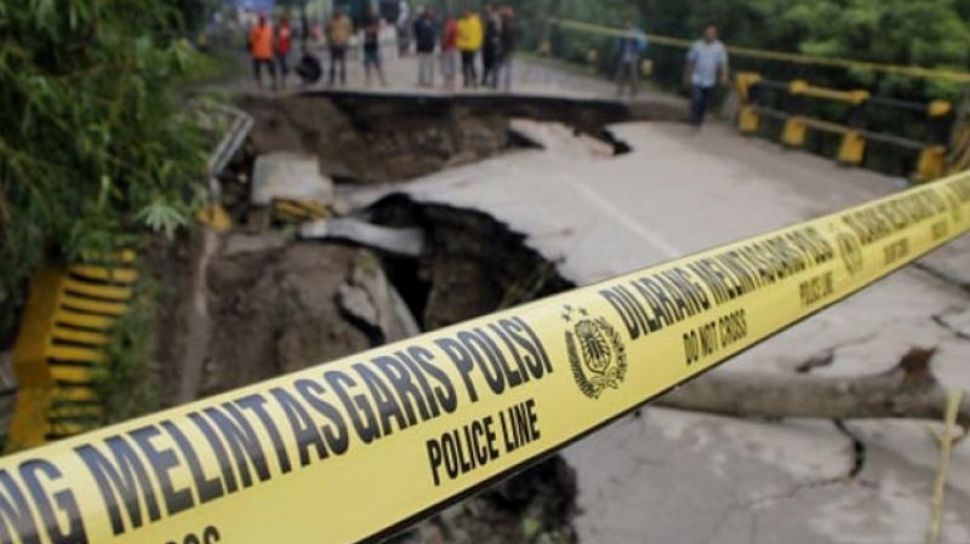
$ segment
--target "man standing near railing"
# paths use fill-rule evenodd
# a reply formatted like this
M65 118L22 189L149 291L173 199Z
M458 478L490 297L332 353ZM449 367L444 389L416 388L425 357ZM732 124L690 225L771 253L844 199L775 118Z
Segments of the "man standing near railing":
M365 85L370 88L372 80L372 71L375 71L382 87L387 87L387 82L384 73L380 45L381 19L374 8L370 7L367 11L362 24L364 62L365 76Z
M691 99L690 122L695 128L700 128L706 115L713 92L718 82L727 87L729 69L727 52L722 42L718 40L718 28L713 24L708 24L704 29L703 38L694 42L689 50L684 75L684 84L691 89Z
M647 37L641 28L631 19L628 24L624 35L617 40L617 68L616 72L617 90L617 97L622 98L627 91L631 100L635 98L637 93L642 59L648 44Z

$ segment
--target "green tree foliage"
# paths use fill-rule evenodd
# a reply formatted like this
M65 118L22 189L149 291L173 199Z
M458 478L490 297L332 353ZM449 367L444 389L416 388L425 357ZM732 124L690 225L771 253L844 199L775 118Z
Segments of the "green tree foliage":
M719 23L725 39L734 44L781 51L789 51L827 58L845 58L885 63L962 70L970 69L970 27L967 17L966 1L948 0L738 0L697 0L687 3L664 0L640 0L635 2L640 9L646 24L660 32L685 36L696 35L706 22ZM937 83L927 86L923 81L897 76L879 78L870 71L856 70L844 76L845 82L869 87L881 92L902 95L952 95L961 90L953 84ZM780 66L766 66L767 70L782 70Z
M22 281L45 256L75 258L89 251L104 251L133 242L133 233L147 223L165 230L186 221L197 197L205 165L201 131L195 126L175 90L193 54L181 38L181 17L177 0L20 0L0 2L0 237L0 306L7 307L11 294L22 290Z

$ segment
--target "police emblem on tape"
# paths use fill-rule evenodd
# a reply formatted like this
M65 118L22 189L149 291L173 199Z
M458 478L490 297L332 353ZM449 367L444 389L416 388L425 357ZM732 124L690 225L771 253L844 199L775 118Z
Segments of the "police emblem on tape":
M590 398L598 399L606 388L616 389L624 381L627 370L627 357L626 350L618 331L603 317L593 318L585 308L564 305L561 316L567 324L565 338L568 356L575 381L581 392Z

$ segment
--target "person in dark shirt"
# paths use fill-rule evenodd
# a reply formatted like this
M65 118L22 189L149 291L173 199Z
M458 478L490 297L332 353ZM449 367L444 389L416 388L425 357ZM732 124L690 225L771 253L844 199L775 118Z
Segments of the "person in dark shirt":
M484 39L482 49L483 73L481 83L484 86L497 87L497 69L501 46L501 21L497 12L492 4L487 4L485 10L485 24Z
M516 40L516 32L514 16L514 10L509 6L504 6L501 11L500 54L498 76L501 80L504 92L509 92L511 87L512 73L512 57L514 53Z
M380 21L373 9L369 9L364 19L362 27L365 76L365 82L367 87L371 86L372 76L372 70L376 71L381 85L386 87L387 83L383 72L379 38L380 32Z
M418 60L418 85L422 87L434 87L434 66L435 62L434 55L437 40L434 22L434 14L432 8L426 6L414 24L413 31L416 44L416 49Z

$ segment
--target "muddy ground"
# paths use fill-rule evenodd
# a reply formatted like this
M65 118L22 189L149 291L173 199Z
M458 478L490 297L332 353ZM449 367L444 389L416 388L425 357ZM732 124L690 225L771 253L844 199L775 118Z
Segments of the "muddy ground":
M449 168L478 161L516 147L529 145L510 131L509 122L514 116L544 120L558 119L581 131L604 137L603 126L630 117L627 109L612 102L592 101L580 108L567 101L551 100L516 101L499 98L466 98L462 100L440 97L400 97L392 100L385 96L366 97L307 95L270 97L253 95L239 98L236 104L254 116L256 125L252 135L252 151L258 154L276 151L305 152L319 157L322 173L339 181L374 182L400 182Z

